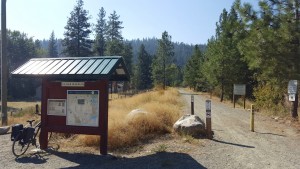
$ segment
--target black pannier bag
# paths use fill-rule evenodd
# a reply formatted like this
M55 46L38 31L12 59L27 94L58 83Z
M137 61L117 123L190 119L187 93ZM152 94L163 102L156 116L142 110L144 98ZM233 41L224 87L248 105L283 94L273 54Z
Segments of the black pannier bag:
M28 127L24 129L23 134L23 143L28 143L30 141L34 134L35 129L32 127Z
M17 136L20 132L21 131L23 130L23 125L21 124L16 124L12 126L11 139L11 141L14 141Z

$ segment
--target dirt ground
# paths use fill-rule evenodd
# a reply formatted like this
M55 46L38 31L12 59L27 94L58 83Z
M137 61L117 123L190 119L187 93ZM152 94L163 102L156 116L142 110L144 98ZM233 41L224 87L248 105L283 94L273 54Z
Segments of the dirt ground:
M249 126L249 118L250 112L239 107L233 109L231 105L220 103L213 99L212 102L212 128L214 132L214 136L213 140L203 139L194 139L190 137L182 137L175 134L171 134L163 136L155 140L151 140L146 144L136 147L132 153L111 152L106 156L99 155L99 150L87 148L82 152L82 148L70 147L66 145L59 147L59 143L55 142L51 144L55 149L49 149L46 151L36 153L28 151L25 155L18 158L14 157L11 151L11 146L10 135L0 135L0 168L6 169L17 168L87 168L120 169L153 169L168 168L173 169L230 168L276 168L287 168L296 169L300 168L300 130L296 127L292 127L293 123L288 120L267 117L257 114L255 116L255 132L251 132ZM195 103L195 112L201 119L205 120L205 100L208 98L204 95L194 95ZM180 89L182 99L186 101L186 107L183 111L183 114L190 113L190 95Z

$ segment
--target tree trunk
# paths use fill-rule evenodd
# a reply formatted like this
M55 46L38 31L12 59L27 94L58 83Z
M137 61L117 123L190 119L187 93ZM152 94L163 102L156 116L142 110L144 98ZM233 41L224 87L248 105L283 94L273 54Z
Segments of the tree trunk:
M224 94L224 84L222 82L221 87L221 93L220 102L224 101L223 100Z

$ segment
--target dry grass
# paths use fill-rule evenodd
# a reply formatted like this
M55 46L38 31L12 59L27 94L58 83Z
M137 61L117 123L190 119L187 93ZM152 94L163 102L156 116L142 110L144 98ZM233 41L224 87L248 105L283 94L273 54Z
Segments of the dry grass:
M128 150L130 147L138 145L142 142L148 141L149 139L154 138L161 134L170 133L173 125L180 115L180 111L183 104L182 100L180 99L178 91L171 88L167 90L157 90L145 93L139 94L129 98L115 99L109 102L108 141L109 151L120 150ZM88 147L99 150L100 140L99 136L83 135L72 135L68 137L59 136L58 143L62 148L66 146L66 150L73 147L80 147L78 151L89 149ZM11 116L9 114L9 124L13 124L20 123L25 124L27 119L39 119L41 116L34 115L36 102L19 102L17 103L10 103L10 107L22 108L22 111ZM126 115L135 109L140 109L148 113L128 118Z
M119 99L111 101L109 105L109 125L108 142L110 150L122 149L137 145L142 142L161 134L170 133L173 125L175 121L179 119L180 113L180 109L183 104L179 98L177 90L173 89L169 89L165 91L161 90L150 92L145 93L134 96L130 98L123 99ZM80 136L78 139L86 146L92 146L99 147L99 141L100 141L98 136ZM134 118L130 118L126 117L128 113L135 109L141 109L148 113L138 116L134 116Z

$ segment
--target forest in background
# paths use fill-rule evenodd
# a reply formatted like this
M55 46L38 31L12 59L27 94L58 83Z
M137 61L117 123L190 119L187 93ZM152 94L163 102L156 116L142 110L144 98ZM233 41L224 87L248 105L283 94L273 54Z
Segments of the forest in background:
M289 80L299 80L300 72L300 25L299 14L300 6L298 0L259 0L258 9L254 9L251 4L247 3L242 4L240 0L236 0L229 11L223 10L216 25L215 35L211 37L205 45L190 45L172 41L172 36L166 31L162 32L161 39L147 38L140 40L125 40L122 36L122 22L119 15L114 11L107 16L104 8L99 8L98 20L93 28L89 22L88 12L83 7L83 0L78 0L66 24L64 38L57 41L53 30L48 40L35 40L18 31L8 31L8 47L9 67L11 71L31 58L38 57L76 57L114 55L123 56L128 69L131 75L130 88L138 90L143 90L155 87L178 86L188 86L199 91L209 91L220 96L220 100L232 99L233 84L247 84L247 97L254 101L257 107L271 111L278 115L286 115L293 109L292 117L298 117L296 106L292 107L288 100L287 85ZM9 78L9 98L14 99L21 99L33 97L39 82L34 80L18 79L19 80ZM95 37L90 37L91 32L95 32ZM298 105L298 94L296 100L294 105Z

